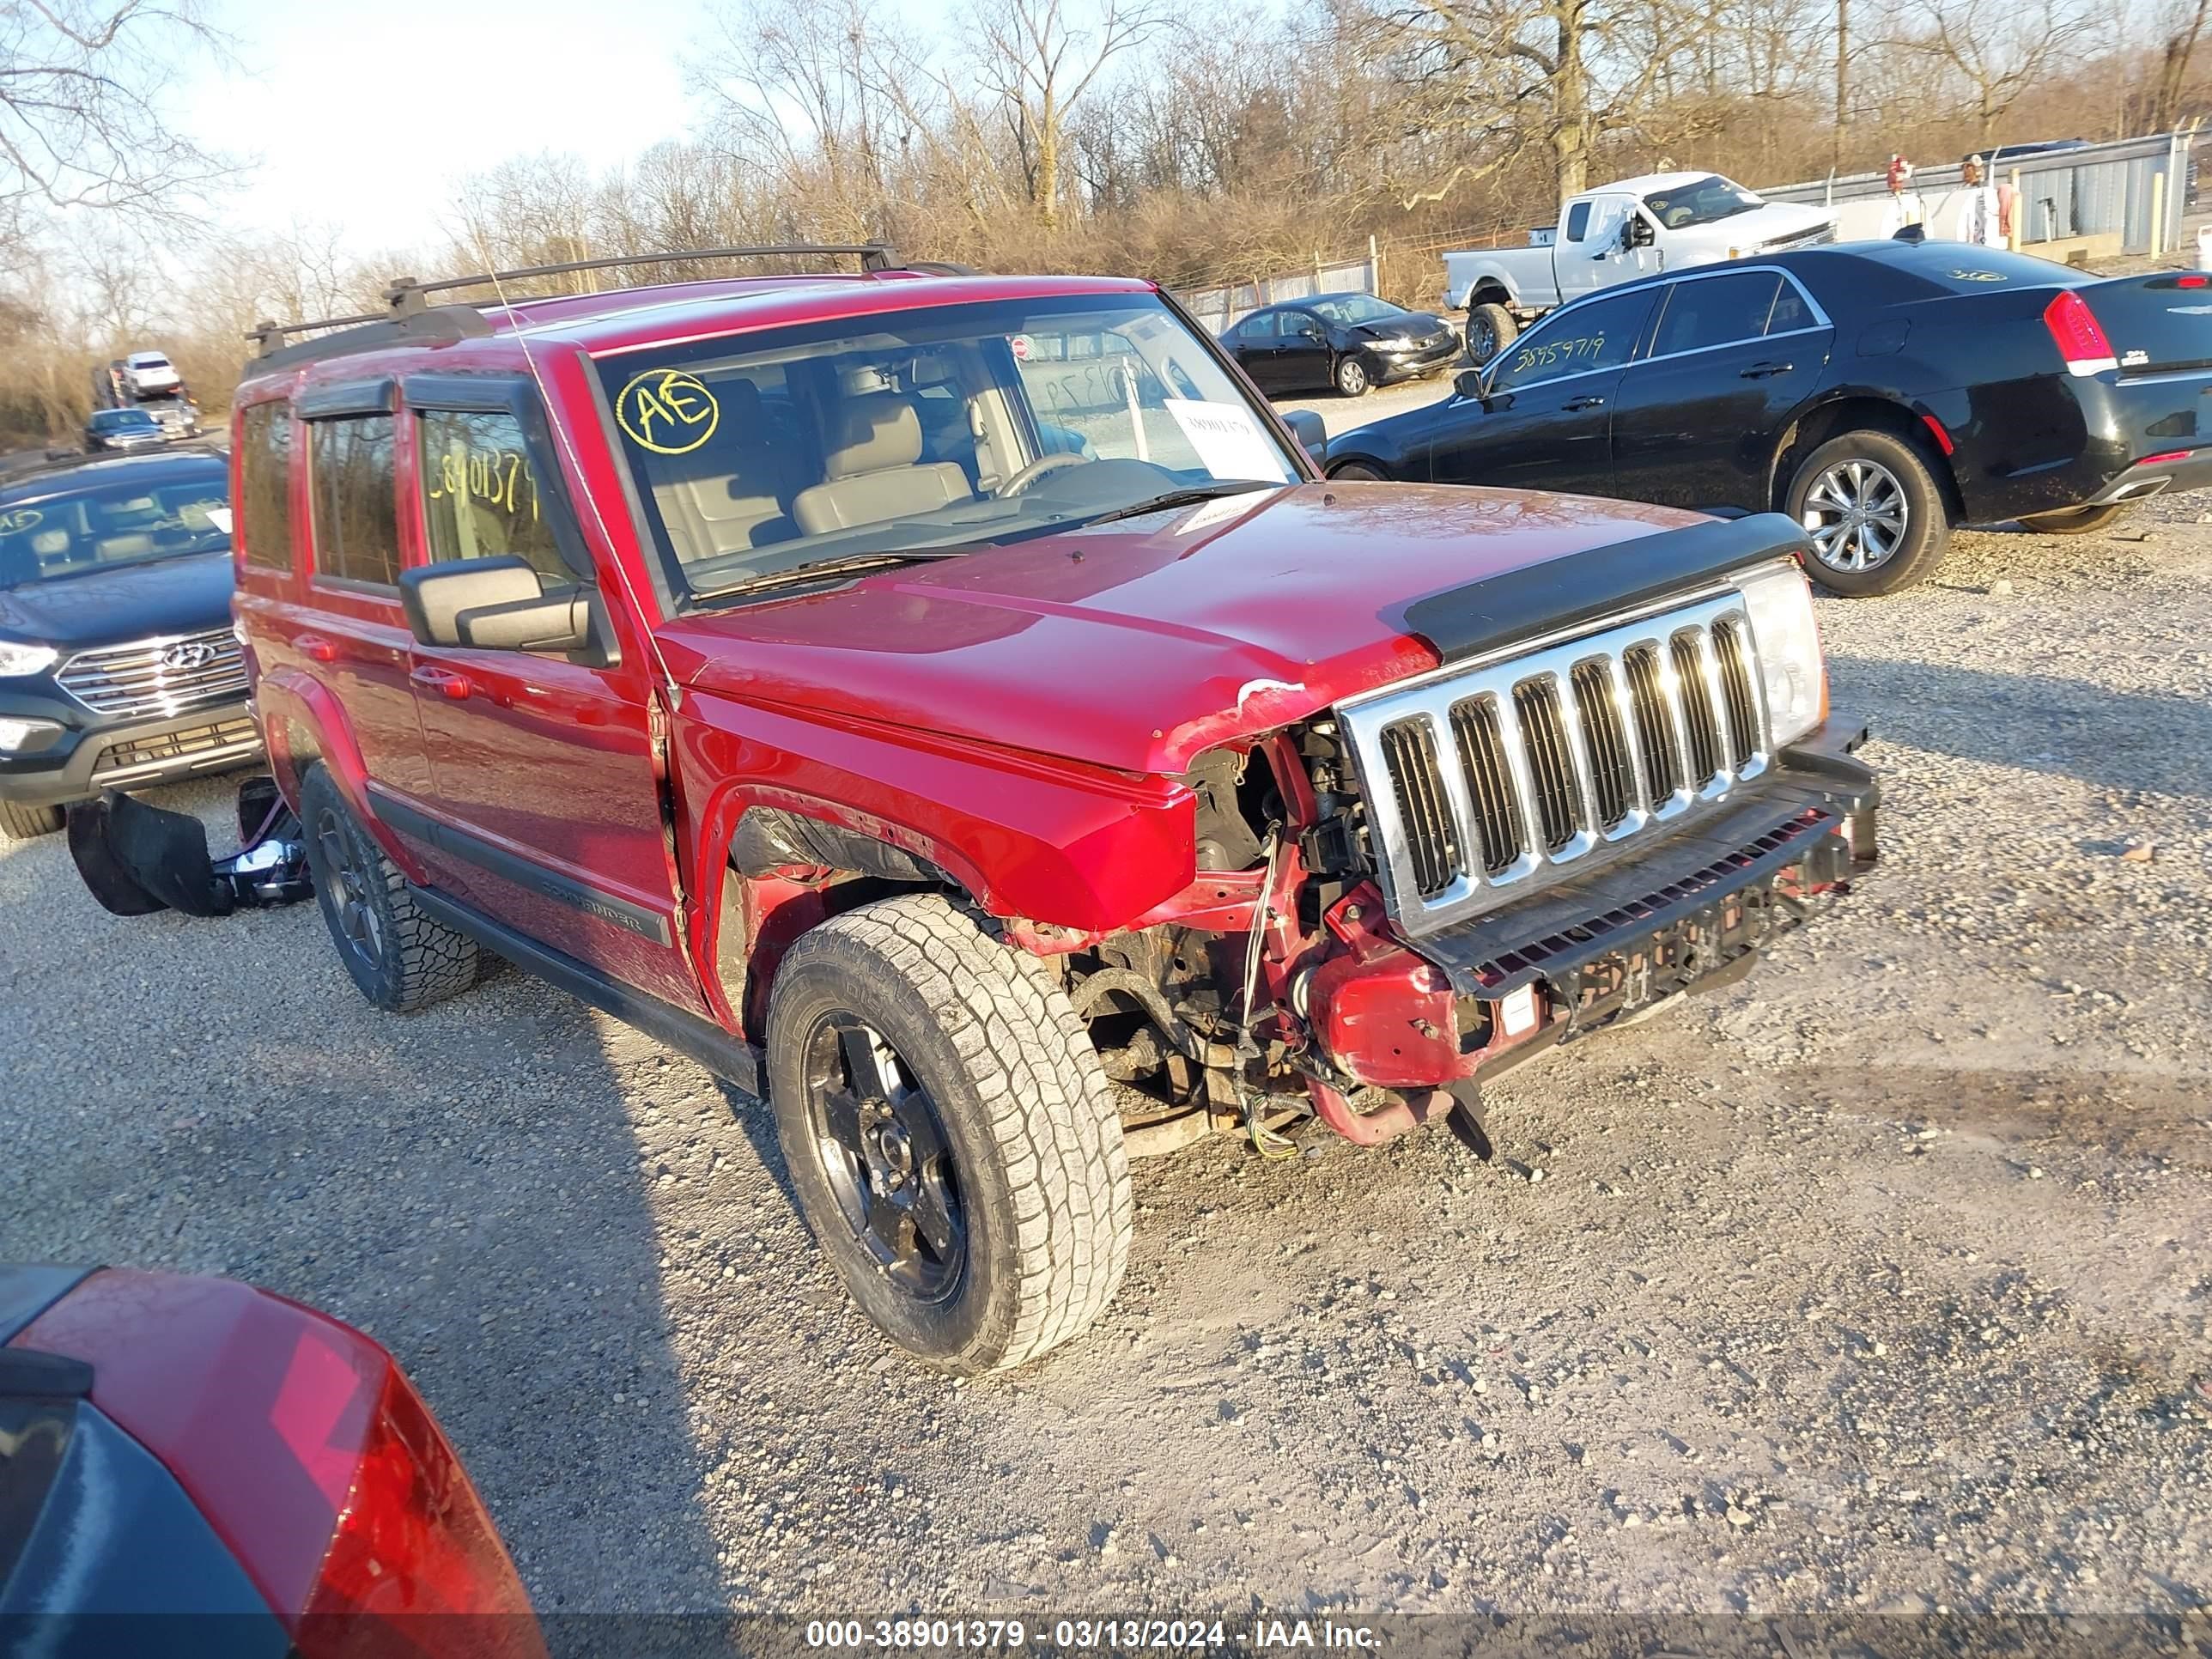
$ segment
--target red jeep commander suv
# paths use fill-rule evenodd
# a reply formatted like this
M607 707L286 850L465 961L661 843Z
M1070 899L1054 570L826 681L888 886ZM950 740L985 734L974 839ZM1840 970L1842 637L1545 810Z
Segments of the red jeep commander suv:
M1322 481L1306 416L1284 420L1151 283L911 269L871 246L858 273L735 278L465 306L426 297L493 278L394 286L391 316L297 341L268 331L234 410L238 616L276 781L301 817L315 889L341 957L367 998L402 1012L465 989L486 947L698 1057L769 1101L805 1215L859 1304L909 1351L961 1372L1018 1364L1084 1328L1115 1293L1132 1228L1127 1158L1218 1128L1269 1136L1306 1117L1367 1144L1442 1116L1480 1147L1480 1085L1503 1068L1686 990L1725 981L1873 861L1876 787L1833 717L1794 526L1555 496Z

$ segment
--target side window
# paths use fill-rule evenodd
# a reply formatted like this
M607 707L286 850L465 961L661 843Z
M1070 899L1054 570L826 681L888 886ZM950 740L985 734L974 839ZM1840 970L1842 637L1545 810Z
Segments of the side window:
M281 401L253 404L244 414L240 459L243 474L243 498L239 526L246 562L252 568L288 574L293 569L291 508L291 449L293 425L289 404Z
M1326 329L1318 318L1312 313L1303 311L1281 313L1281 327L1285 337L1297 340L1326 338Z
M1576 242L1583 240L1589 224L1591 204L1588 200L1577 201L1570 209L1565 228L1565 240Z
M1563 309L1505 349L1492 386L1493 392L1509 391L1593 370L1622 367L1628 360L1650 309L1650 291L1640 289L1636 292L1581 301Z
M1277 337L1278 324L1282 313L1263 313L1247 319L1240 326L1240 338L1246 341L1267 341Z
M1757 338L1766 333L1768 317L1773 309L1780 277L1771 270L1686 279L1670 285L1651 356L1656 357Z
M429 557L434 562L507 555L522 557L550 584L568 585L577 580L560 554L551 525L541 507L538 480L520 420L508 412L422 410L417 416L421 477Z
M1794 283L1784 278L1781 284L1766 328L1767 334L1775 335L1817 326L1816 320L1806 301Z
M393 460L393 418L387 414L318 421L310 423L311 476L317 573L323 577L384 586L396 586L399 565Z

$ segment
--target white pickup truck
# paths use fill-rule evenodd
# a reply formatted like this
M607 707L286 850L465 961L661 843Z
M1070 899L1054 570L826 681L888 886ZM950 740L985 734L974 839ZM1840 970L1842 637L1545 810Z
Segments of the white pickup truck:
M1468 313L1465 335L1468 358L1480 365L1504 349L1528 321L1566 301L1634 276L1835 240L1835 218L1828 208L1769 202L1712 173L1671 173L1628 179L1568 198L1560 224L1533 231L1527 249L1485 249L1445 253L1445 306Z

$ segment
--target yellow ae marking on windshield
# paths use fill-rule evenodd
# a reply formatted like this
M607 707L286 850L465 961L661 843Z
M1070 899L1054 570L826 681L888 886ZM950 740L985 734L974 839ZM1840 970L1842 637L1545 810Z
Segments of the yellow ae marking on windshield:
M33 528L43 521L43 513L34 508L21 508L0 514L0 534L14 534Z
M617 421L625 434L640 447L659 455L681 455L699 448L712 436L719 423L719 406L709 389L696 377L673 369L656 368L639 374L625 385L615 402Z

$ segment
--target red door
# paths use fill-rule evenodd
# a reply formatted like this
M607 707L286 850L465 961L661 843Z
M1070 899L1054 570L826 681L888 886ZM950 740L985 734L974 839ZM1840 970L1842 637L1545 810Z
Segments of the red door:
M410 678L432 777L423 811L434 821L427 857L436 884L498 921L614 979L696 1012L706 1007L683 951L670 844L664 832L655 753L651 660L623 606L609 605L619 661L603 667L552 654L410 645ZM566 507L556 465L537 441L527 383L489 383L453 397L485 399L483 406L413 410L411 453L402 457L402 497L419 505L422 562L512 554L529 560L548 587L574 584L593 567Z

